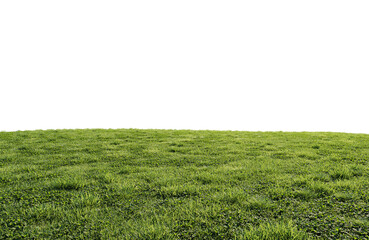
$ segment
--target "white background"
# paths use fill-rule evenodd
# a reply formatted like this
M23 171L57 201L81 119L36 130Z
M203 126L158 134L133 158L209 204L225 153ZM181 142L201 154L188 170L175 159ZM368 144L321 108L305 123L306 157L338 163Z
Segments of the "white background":
M116 1L102 0L24 1L0 1L0 131L77 128L134 128L242 130L255 131L323 131L369 133L369 84L369 4L367 0L347 1L337 0L281 1L194 0Z

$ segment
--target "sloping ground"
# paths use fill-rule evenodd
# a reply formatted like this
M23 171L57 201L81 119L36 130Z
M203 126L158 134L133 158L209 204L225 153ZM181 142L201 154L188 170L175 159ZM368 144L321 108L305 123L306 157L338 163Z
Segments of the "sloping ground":
M325 239L363 239L369 237L369 135L361 134L327 133L244 132L230 131L139 130L133 129L110 130L93 129L89 130L65 130L0 132L0 239L17 239L22 238L47 239L68 238L79 239L300 239L321 237Z

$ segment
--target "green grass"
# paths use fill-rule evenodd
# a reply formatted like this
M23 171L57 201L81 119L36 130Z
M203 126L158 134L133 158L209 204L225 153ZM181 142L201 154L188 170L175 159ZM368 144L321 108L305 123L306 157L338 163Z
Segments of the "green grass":
M369 135L361 134L216 131L165 130L140 130L132 129L110 130L93 129L89 130L63 130L0 132L0 239L214 239L369 239Z

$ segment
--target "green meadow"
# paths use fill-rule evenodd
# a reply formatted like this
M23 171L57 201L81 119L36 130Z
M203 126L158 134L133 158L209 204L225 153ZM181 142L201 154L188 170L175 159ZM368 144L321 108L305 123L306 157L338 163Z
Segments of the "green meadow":
M120 129L116 130L87 129L83 130L61 130L0 132L0 239L369 239L369 135L363 134L312 132L259 132L225 131L159 130Z

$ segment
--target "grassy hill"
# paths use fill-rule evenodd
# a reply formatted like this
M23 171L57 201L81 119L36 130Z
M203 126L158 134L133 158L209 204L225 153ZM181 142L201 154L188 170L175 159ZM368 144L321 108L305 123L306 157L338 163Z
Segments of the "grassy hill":
M144 130L130 129L112 130L92 129L88 130L63 130L0 132L0 239L32 238L37 239L262 239L308 239L312 238L335 239L364 239L369 237L369 135L361 134L216 131L165 130Z

